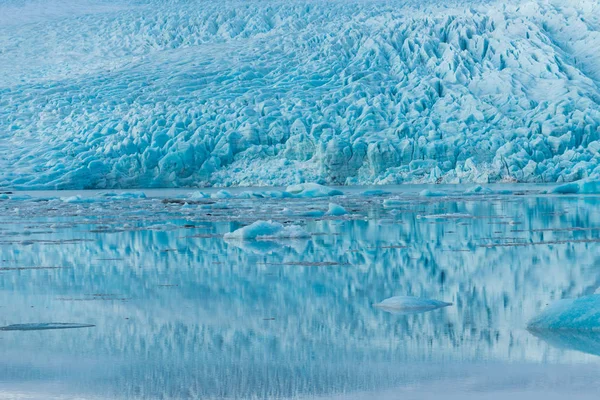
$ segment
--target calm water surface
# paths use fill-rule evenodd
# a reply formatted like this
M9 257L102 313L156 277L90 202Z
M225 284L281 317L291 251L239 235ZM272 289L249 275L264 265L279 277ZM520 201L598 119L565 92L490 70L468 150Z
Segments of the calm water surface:
M0 331L0 398L205 398L339 398L466 398L529 398L595 397L600 390L600 335L531 334L525 329L528 321L554 300L594 293L600 284L600 196L543 196L530 189L516 194L424 197L412 190L368 197L350 189L345 196L315 199L196 199L185 204L184 191L153 193L146 198L117 199L94 193L79 193L84 197L66 202L62 193L33 194L33 198L0 199L0 325L55 323L89 324L95 326L66 329ZM255 241L225 241L222 235L257 220L271 220L302 226L312 237L299 240ZM396 295L420 296L454 303L450 307L413 315L391 314L372 305ZM350 214L339 217L320 216L332 201L345 207Z

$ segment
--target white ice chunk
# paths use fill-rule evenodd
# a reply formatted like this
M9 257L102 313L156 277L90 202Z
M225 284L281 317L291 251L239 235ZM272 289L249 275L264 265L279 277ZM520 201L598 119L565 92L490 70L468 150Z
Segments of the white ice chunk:
M211 194L211 198L218 199L225 199L234 197L229 191L223 190L219 190L218 192Z
M420 215L417 215L417 218L434 219L467 219L474 218L472 215L463 213L445 213L443 214Z
M191 193L189 196L190 199L205 199L210 197L210 195L204 192L198 191Z
M343 195L342 191L325 186L314 183L305 183L288 186L285 191L289 193L296 197L310 198L319 197L326 197L339 195Z
M62 197L61 199L63 202L68 203L76 204L77 203L81 204L86 203L90 203L101 202L105 200L93 197L85 197L78 195L74 195L76 196Z
M224 239L228 240L232 239L241 240L267 240L291 238L306 238L310 237L310 234L300 227L296 225L285 226L281 223L270 221L256 221L250 225L246 226L224 235Z

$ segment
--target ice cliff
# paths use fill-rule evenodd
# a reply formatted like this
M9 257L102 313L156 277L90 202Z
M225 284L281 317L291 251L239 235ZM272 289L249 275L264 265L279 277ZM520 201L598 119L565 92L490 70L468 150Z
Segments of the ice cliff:
M7 0L0 5L0 188L104 188L249 185L284 185L312 181L333 184L428 182L492 182L497 181L560 182L600 176L600 7L596 1L375 1L143 1Z

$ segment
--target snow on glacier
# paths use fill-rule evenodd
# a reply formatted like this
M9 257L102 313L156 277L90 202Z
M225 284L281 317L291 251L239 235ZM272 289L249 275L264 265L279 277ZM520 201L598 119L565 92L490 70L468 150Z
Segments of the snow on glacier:
M529 0L525 1L319 1L315 0L226 2L151 0L40 1L6 0L0 7L0 187L36 189L265 185L285 185L312 181L327 184L358 184L521 181L530 182L565 182L600 176L600 7L596 1Z

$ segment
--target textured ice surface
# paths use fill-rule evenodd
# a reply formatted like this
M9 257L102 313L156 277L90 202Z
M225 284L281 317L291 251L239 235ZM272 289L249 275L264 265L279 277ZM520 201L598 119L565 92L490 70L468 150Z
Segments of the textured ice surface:
M373 305L376 307L392 313L399 314L418 313L435 310L436 309L453 305L451 303L430 299L419 298L410 296L396 296L384 300L381 302Z
M552 304L541 313L529 322L528 328L534 330L600 330L600 295L591 295L573 299L566 299L558 301Z
M311 181L333 184L360 183L526 181L571 181L599 174L600 134L600 11L597 0L468 1L312 1L308 0L228 2L152 0L53 0L47 1L7 0L0 3L0 188L102 188L255 185L283 185Z

